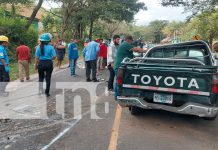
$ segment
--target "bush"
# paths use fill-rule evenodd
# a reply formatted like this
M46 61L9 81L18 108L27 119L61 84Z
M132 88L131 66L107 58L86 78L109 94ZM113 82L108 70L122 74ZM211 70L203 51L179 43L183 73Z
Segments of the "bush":
M35 50L34 49L37 44L38 33L34 29L30 27L28 31L27 32L25 27L27 23L27 21L23 19L17 18L13 18L0 16L0 35L4 35L8 37L10 42L8 49L8 54L11 62L17 61L16 60L16 47L19 46L19 41L22 40L25 44L31 48L31 52L33 56Z

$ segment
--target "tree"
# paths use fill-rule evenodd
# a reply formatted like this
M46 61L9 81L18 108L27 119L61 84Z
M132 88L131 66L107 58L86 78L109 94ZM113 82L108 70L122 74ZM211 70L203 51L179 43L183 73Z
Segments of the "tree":
M160 43L161 41L164 37L163 32L162 34L162 30L163 30L165 26L167 26L169 22L166 20L157 20L150 22L150 23L148 27L150 28L150 32L153 33L154 39L154 43Z
M16 14L16 7L15 6L19 4L26 5L31 4L35 1L33 0L0 0L0 4L4 4L2 5L6 4L10 4L11 6L11 13L14 18Z
M93 22L99 19L101 19L106 21L109 23L114 20L121 22L123 21L130 22L134 19L134 15L141 9L146 10L145 4L141 2L138 2L138 0L96 0L89 0L89 6L90 6L87 10L87 14L89 14L90 24L90 33L89 35L91 39L92 35Z
M170 22L167 26L164 27L162 31L165 36L170 37L174 36L176 32L178 34L183 34L179 31L182 31L180 30L183 26L184 28L185 23L180 21L179 22L173 21L174 22Z
M218 38L218 21L217 23L218 17L218 11L214 11L216 12L210 13L206 12L199 15L192 19L191 23L190 23L194 29L195 29L197 33L195 34L200 34L202 38L209 41L210 46L212 46L213 40L216 38Z
M177 6L182 6L184 7L186 11L190 11L195 15L200 12L211 11L213 11L218 5L218 0L162 0L162 5L165 6L174 6L179 7Z
M89 35L91 39L92 37L94 23L100 19L108 22L109 24L112 20L119 21L124 21L122 20L129 22L133 20L134 19L134 15L141 9L146 9L145 4L140 2L137 1L139 0L55 0L61 2L62 2L62 7L63 25L62 38L65 32L65 31L71 28L72 23L74 23L73 27L74 26L80 35L81 38L82 30L83 32L88 25L89 27Z
M12 6L12 16L14 16L16 12L15 9L15 5L20 4L31 4L35 1L33 0L0 0L0 3L3 4L11 4ZM33 11L30 17L26 26L26 29L30 29L29 28L34 20L38 12L41 7L44 0L38 0L38 2L34 9L33 10Z
M41 7L44 0L39 0L37 4L33 10L33 11L28 21L26 28L29 29L29 28L34 20L38 12Z

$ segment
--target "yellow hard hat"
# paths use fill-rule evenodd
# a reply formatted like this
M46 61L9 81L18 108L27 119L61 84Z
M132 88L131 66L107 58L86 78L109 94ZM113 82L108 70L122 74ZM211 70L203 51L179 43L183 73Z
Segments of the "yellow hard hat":
M0 37L0 41L9 43L9 41L8 37L1 35Z

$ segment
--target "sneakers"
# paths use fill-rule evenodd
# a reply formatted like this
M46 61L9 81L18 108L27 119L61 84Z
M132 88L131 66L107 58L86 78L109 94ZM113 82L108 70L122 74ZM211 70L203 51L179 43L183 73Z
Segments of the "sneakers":
M99 80L97 79L92 79L94 80L88 79L85 80L88 82L92 82L90 81L95 82L99 82Z
M77 77L79 75L75 74L71 74L71 77Z
M89 79L86 79L87 82L91 82L93 80Z
M52 96L48 93L44 94L47 96L45 97L49 97Z
M26 81L29 81L30 79L30 77L26 77ZM24 82L24 79L20 79L20 82Z
M91 81L95 82L99 82L99 80L95 79Z

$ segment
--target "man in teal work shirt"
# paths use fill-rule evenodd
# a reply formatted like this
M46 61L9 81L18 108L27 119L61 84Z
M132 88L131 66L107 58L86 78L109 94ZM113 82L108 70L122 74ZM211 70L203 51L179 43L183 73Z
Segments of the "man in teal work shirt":
M121 65L121 61L122 62L124 58L128 58L132 59L134 57L133 52L144 53L148 52L147 51L147 49L143 49L138 47L135 47L132 45L133 41L133 37L131 36L126 36L125 41L126 42L123 42L119 48L118 48L115 61L114 67L116 78L117 76L118 69ZM117 80L115 83L115 100L119 94L118 93Z
M9 73L10 69L8 65L9 65L9 59L7 54L6 47L8 46L9 42L9 41L8 37L1 35L0 38L0 83L1 81L0 86L0 98L1 96L5 97L8 96L8 93L6 92L5 91L7 85L10 80Z

